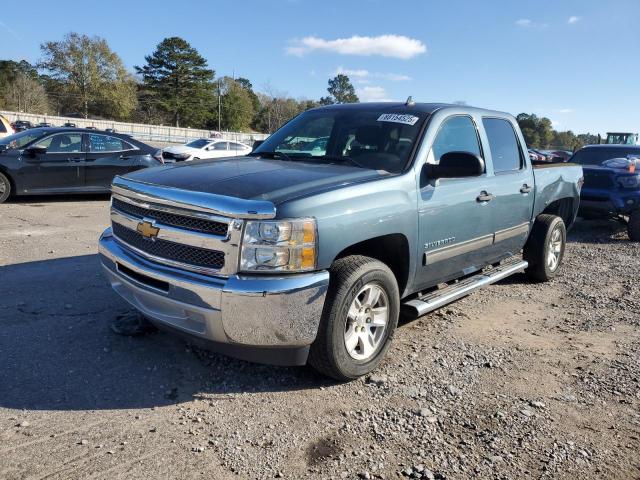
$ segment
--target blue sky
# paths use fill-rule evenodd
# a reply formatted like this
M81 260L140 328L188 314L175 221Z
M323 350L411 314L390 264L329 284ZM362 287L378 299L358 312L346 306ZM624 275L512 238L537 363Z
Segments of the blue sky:
M27 4L11 1L0 10L0 58L38 60L42 41L59 39L69 31L104 37L129 68L144 63L144 59L164 37L177 35L186 39L204 55L217 74L249 77L258 91L270 88L296 97L317 98L326 94L326 80L340 70L350 75L362 100L403 100L410 94L417 101L465 101L469 104L517 113L532 112L550 117L558 129L571 129L577 132L640 131L640 35L639 30L640 0L538 0L529 2L509 0L360 0L236 0L229 2L180 0L86 2L30 0Z

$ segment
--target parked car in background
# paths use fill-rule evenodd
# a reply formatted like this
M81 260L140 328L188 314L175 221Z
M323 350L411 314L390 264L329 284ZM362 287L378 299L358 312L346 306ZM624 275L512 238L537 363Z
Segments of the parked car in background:
M22 195L77 193L108 193L110 185L115 175L123 174L147 167L162 165L161 151L124 135L98 133L84 129L60 128L34 128L0 139L0 204L12 194Z
M29 129L33 128L33 124L29 121L25 120L16 120L12 125L13 128L16 133L19 132Z
M529 147L528 151L528 155L531 161L540 161L538 162L546 161L546 156L535 150Z
M566 150L552 150L554 151L550 151L550 155L552 155L552 161L554 162L558 161L567 162L574 152Z
M63 124L63 127L74 128L78 127L77 126L75 123L69 122L67 122Z
M578 207L582 167L562 164L532 167L516 118L505 113L462 106L406 102L335 105L308 110L284 125L247 157L165 166L114 178L110 226L100 238L99 251L104 271L116 292L155 324L188 336L219 351L254 361L291 365L310 364L320 372L340 380L354 379L375 369L387 352L402 309L415 316L421 316L484 286L523 270L536 281L549 280L560 272L568 228L573 223ZM315 138L324 150L324 155L309 154Z
M53 128L54 126L54 125L48 122L44 122L44 121L39 123L34 127L39 128Z
M570 158L569 162L582 165L584 173L584 186L581 194L580 215L585 218L614 218L627 222L629 239L633 241L640 241L640 160L640 146L617 144L588 145L578 151Z
M206 139L202 138L190 142L184 145L173 146L163 149L163 158L169 162L221 158L248 155L253 149L249 146L239 142L220 139Z
M5 137L11 135L15 133L13 128L10 122L4 116L0 115L0 138Z

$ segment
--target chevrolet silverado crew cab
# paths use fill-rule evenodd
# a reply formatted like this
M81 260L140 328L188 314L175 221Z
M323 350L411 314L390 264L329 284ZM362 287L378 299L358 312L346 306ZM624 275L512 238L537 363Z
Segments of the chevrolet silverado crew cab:
M100 238L99 253L111 286L153 324L202 340L217 351L249 360L288 365L310 364L322 373L344 381L373 371L388 350L402 309L419 316L516 272L524 271L537 281L549 280L558 273L565 249L566 229L576 219L583 169L566 163L532 167L524 139L513 116L504 113L456 105L407 103L376 103L327 106L307 111L284 125L248 156L159 167L115 177L112 187L111 226Z

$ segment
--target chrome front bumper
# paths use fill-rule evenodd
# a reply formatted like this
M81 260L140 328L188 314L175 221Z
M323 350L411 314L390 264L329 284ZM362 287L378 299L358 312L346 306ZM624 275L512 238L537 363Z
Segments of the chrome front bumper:
M146 317L159 326L166 326L195 338L211 343L213 348L234 356L267 363L288 364L300 364L305 362L309 346L316 337L329 281L329 273L325 271L285 276L234 275L227 277L212 277L150 262L117 243L109 227L99 240L99 255L107 277L115 291Z

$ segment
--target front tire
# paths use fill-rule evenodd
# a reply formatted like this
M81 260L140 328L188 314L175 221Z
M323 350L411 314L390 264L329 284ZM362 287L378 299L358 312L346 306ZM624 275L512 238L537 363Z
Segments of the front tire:
M379 365L388 349L397 325L400 308L400 299L398 286L394 275L387 265L375 259L363 256L348 256L335 261L330 270L331 280L316 341L310 347L309 364L320 373L341 381L351 380L370 373Z
M4 174L0 173L0 204L6 201L9 197L11 193L11 184L8 178Z
M557 216L548 214L541 214L536 219L533 226L531 234L524 248L524 259L530 264L525 271L530 278L537 281L548 281L556 276L559 270L563 260L566 242L566 229L563 219Z
M629 220L627 225L627 229L629 238L632 242L640 242L640 210L636 210L630 215Z

